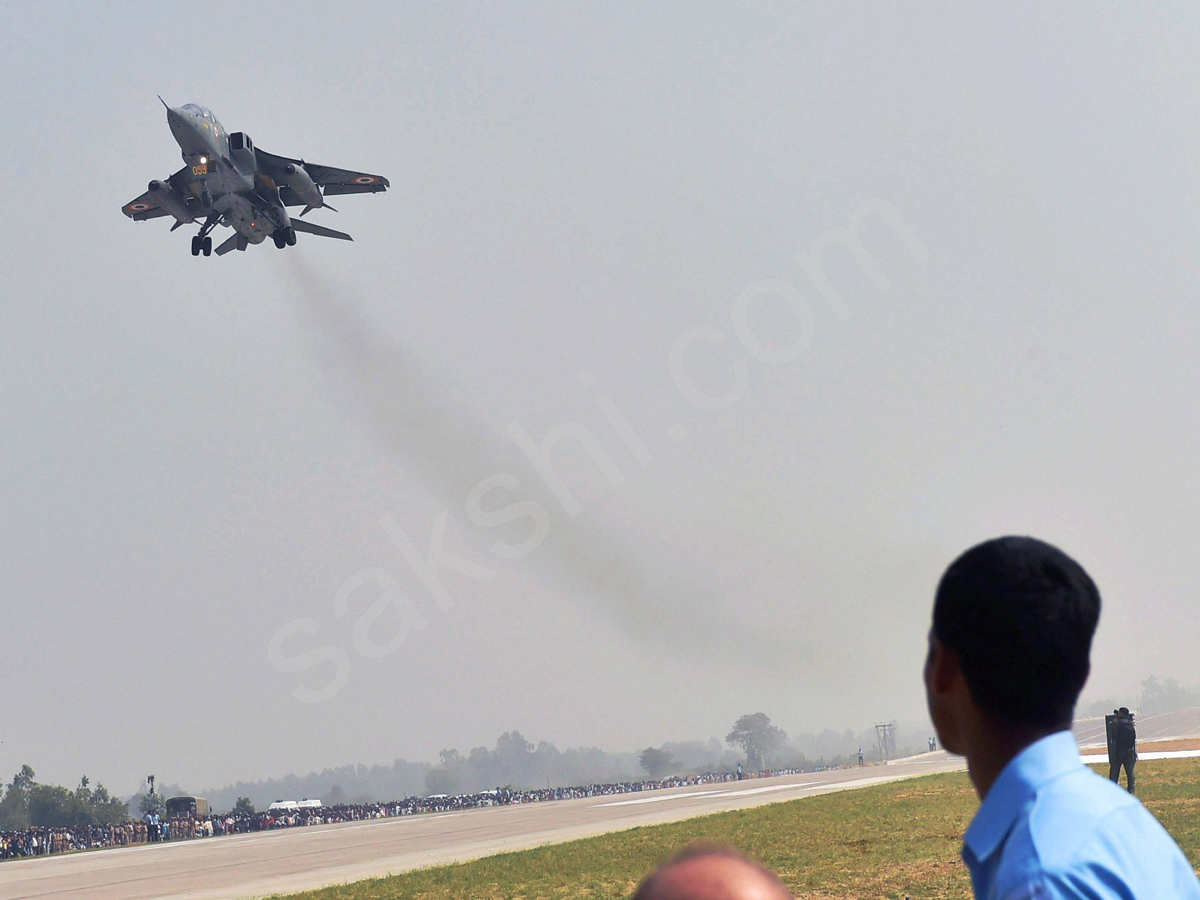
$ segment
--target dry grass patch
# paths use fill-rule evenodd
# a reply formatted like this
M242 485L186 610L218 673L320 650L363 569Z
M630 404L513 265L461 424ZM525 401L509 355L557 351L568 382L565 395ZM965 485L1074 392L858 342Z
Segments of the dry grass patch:
M1200 737L1193 737L1184 739L1165 741L1139 742L1138 749L1140 753L1153 752L1168 752L1194 750L1200 750Z

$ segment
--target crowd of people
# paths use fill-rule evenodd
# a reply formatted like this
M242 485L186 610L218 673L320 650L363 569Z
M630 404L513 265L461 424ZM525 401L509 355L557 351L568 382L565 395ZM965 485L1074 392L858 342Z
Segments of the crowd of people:
M18 831L0 832L0 859L40 856L70 851L133 845L188 838L207 837L225 833L222 817L195 817L185 816L161 817L147 814L143 819L105 825L98 824L74 827L31 827Z
M0 859L38 856L69 851L145 843L147 839L147 828L145 822L131 821L113 825L92 825L80 827L31 827L18 831L0 832Z
M433 813L492 806L548 802L726 782L748 777L765 777L803 773L803 769L771 769L750 776L739 769L733 772L712 772L655 779L526 790L504 788L468 794L413 797L382 803L363 803L289 809L269 809L252 813L232 812L222 814L162 817L150 813L141 819L115 825L47 828L35 826L18 832L0 832L0 859L36 856L78 850L189 839L427 813Z

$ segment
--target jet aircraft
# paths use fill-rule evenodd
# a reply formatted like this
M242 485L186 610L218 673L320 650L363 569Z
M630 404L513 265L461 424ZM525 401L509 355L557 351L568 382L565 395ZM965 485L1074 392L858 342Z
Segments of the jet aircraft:
M324 200L331 195L386 191L390 182L383 176L335 168L271 154L255 147L249 135L243 132L227 133L209 109L190 103L173 109L163 101L172 133L181 150L185 166L164 181L152 180L146 192L121 208L125 215L137 221L169 215L176 220L171 230L200 221L199 233L191 239L192 256L209 256L213 251L211 233L217 225L227 225L236 232L215 249L218 255L272 238L277 248L296 245L296 231L350 241L351 236L289 215L288 207L304 206L300 216L319 208L335 209Z

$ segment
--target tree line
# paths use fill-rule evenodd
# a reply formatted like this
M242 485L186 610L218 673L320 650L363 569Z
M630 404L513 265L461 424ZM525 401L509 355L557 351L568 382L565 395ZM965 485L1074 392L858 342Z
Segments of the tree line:
M1084 717L1105 715L1122 706L1134 709L1143 715L1155 714L1200 707L1200 692L1181 685L1177 679L1168 678L1160 682L1156 676L1152 675L1141 682L1141 690L1139 696L1132 702L1127 699L1107 698L1094 701L1080 707L1077 715Z
M38 783L33 768L24 764L7 786L0 786L0 831L20 831L31 827L67 827L80 828L124 822L129 818L128 805L114 796L100 783L93 789L87 776L83 776L78 787L72 790L62 786Z
M618 782L734 769L740 761L748 771L786 767L805 768L854 762L859 747L875 758L874 729L789 736L761 712L740 716L724 739L669 742L638 752L608 752L592 746L559 750L552 742L530 742L518 730L501 734L492 747L479 746L463 753L451 748L442 750L436 764L398 759L389 765L352 765L255 782L240 782L218 789L194 790L163 781L155 794L138 793L122 804L99 785L93 792L84 780L76 790L37 784L31 768L24 767L0 799L0 829L6 830L36 824L64 825L87 821L103 824L150 811L161 812L166 797L193 794L207 798L213 811L230 811L241 799L243 807L264 808L276 799L320 798L326 805L386 801L415 795L471 793L501 787L525 789ZM898 742L900 747L924 747L927 726L902 727Z

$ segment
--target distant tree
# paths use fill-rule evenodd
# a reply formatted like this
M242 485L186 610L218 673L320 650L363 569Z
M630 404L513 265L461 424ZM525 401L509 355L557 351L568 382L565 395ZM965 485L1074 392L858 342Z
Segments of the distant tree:
M1082 718L1101 717L1110 713L1121 705L1115 698L1108 697L1103 699L1090 701L1085 704L1077 705L1076 713L1077 717Z
M781 729L772 725L768 716L761 712L741 716L725 739L730 745L740 747L747 755L747 767L752 770L764 769L766 756L782 746L786 740L786 733Z
M472 749L467 757L465 766L468 780L473 787L485 789L494 788L499 783L496 773L496 761L488 748L484 746L479 746Z
M517 730L499 735L492 756L495 775L500 783L524 787L532 787L541 781L540 773L536 771L536 759L533 746Z
M35 771L26 763L14 777L11 786L22 791L27 791L33 787L35 783Z
M427 773L425 780L427 794L455 794L457 790L457 781L452 773L444 769L438 768Z
M0 801L0 831L15 831L22 830L29 826L27 803L24 793L14 788L9 785Z
M1144 713L1153 713L1168 712L1200 706L1200 694L1181 686L1176 679L1168 679L1161 683L1152 675L1141 683L1142 692L1137 707Z
M63 786L38 784L29 791L29 810L30 824L36 827L81 827L90 824L90 815L77 796Z
M91 794L90 801L93 821L100 824L115 824L129 820L129 807L124 801L112 796L103 785L99 784Z
M238 797L233 809L233 814L241 816L250 816L254 814L256 810L254 805L251 801L249 797Z
M138 800L138 807L141 815L156 814L161 816L165 811L165 800L162 793L155 792L146 794L139 795Z
M21 830L29 826L29 793L36 783L34 770L29 765L23 765L6 790L0 804L0 830Z
M553 743L545 741L539 741L528 763L530 783L535 786L555 784L560 784L567 778L566 771L571 762L570 758L565 759L563 755Z
M671 752L650 747L642 751L639 758L640 765L653 779L657 779L668 772L674 766L674 760Z
M116 824L128 820L128 808L125 803L111 796L103 785L98 785L94 791L88 785L88 780L85 776L75 791L56 785L34 784L28 791L29 823L34 826L79 828L99 824Z

